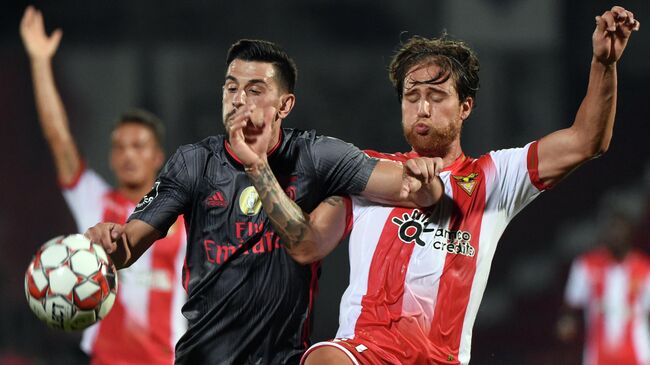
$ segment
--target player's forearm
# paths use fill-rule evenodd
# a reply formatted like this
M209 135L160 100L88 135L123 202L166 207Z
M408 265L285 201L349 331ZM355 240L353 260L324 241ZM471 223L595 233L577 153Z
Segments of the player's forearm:
M76 175L80 167L81 160L75 144L69 129L67 115L61 99L56 87L51 65L51 60L48 58L33 58L31 62L32 75L35 99L40 124L44 135L49 145L53 155L59 176L63 183L69 183L72 178Z
M64 139L70 139L70 134L67 120L67 116L61 99L56 87L53 74L51 62L50 58L36 58L31 60L32 78L36 105L43 133L48 140Z
M116 242L116 250L110 254L111 258L117 269L127 268L137 261L148 248L163 235L151 226L143 221L135 219L126 224L123 231L119 236Z
M581 144L580 148L584 151L586 159L596 157L606 152L609 146L612 136L615 117L617 93L617 78L616 63L609 65L604 65L594 59L591 64L589 82L586 95L581 104L572 127L578 137L577 142Z
M390 205L415 208L429 207L437 203L442 194L443 188L442 183L438 178L434 178L430 184L424 185L416 191L412 191L406 196L402 196L402 190L405 183L406 167L401 164L390 161L380 161L371 175L365 189L360 195L374 202Z
M281 241L291 256L297 261L304 264L313 261L318 245L318 236L311 227L309 216L293 201L284 193L266 160L251 168L246 169L247 174L260 197L264 209Z

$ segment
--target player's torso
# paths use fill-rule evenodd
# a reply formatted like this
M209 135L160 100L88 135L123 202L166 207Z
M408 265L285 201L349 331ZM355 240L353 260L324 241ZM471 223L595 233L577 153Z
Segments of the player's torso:
M637 252L632 252L622 261L617 261L604 249L586 255L583 260L586 267L590 298L586 314L589 331L586 337L587 359L593 359L595 364L605 364L614 361L623 364L641 364L640 357L650 361L650 328L648 322L648 310L641 302L644 291L650 277L650 262Z
M367 338L388 349L383 356L398 363L426 363L432 359L446 363L457 363L462 334L471 336L471 329L486 282L497 241L506 225L506 221L491 200L492 187L482 163L475 163L440 174L445 187L445 197L432 210L424 212L418 209L396 208L375 205L354 197L354 223L350 241L351 280L341 303L341 324L337 337Z
M189 364L209 357L217 352L224 363L256 363L262 358L275 358L277 362L298 360L307 340L306 325L310 319L309 309L316 283L316 265L300 266L285 251L273 230L256 191L241 166L223 145L205 159L205 167L194 191L193 203L188 214L189 234L188 256L184 273L189 299L183 310L190 322L190 328L179 344L180 362ZM305 170L301 160L287 155L271 155L268 162L286 194L303 208L311 210L321 199L313 180Z

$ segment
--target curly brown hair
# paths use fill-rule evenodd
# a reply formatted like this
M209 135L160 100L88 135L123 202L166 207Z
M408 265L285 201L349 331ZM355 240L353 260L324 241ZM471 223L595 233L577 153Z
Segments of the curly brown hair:
M461 102L469 97L476 98L476 93L479 88L479 62L475 53L464 42L450 39L444 34L438 38L427 38L415 35L403 43L394 56L389 66L389 77L397 93L398 101L402 102L404 79L414 66L432 63L440 67L442 72L426 82L436 84L445 82L451 75Z

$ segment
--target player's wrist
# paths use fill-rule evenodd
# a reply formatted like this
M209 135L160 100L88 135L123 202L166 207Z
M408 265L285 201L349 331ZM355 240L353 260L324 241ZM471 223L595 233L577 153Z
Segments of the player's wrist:
M259 175L264 168L267 164L267 160L260 158L258 160L250 164L245 164L244 166L244 170L247 174L252 175Z
M31 64L34 66L48 65L51 63L52 57L51 55L35 55L29 54Z

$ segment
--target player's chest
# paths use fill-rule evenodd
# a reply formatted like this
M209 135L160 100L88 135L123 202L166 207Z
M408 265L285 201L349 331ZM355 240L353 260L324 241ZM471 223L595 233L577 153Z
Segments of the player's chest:
M204 176L195 192L194 205L192 209L192 215L195 226L202 227L204 232L222 239L228 239L242 242L253 236L257 236L270 229L267 214L263 208L262 198L246 174L241 171L234 171L230 169L225 169L213 174L208 174ZM282 190L281 193L295 201L306 211L315 204L314 198L318 195L308 193L314 186L313 181L303 174L298 172L280 175L277 178Z

